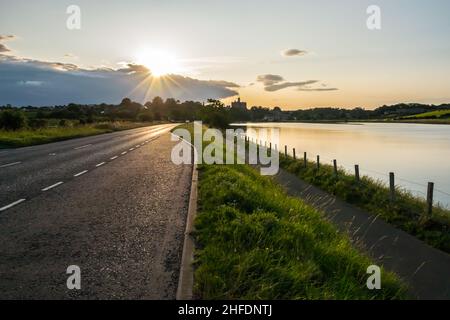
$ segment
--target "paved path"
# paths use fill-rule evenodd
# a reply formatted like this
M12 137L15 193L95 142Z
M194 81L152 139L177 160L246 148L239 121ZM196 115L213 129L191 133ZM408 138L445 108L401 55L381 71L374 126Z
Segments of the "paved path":
M411 294L420 299L450 299L450 255L435 249L418 240L414 237L392 226L362 210L346 203L302 181L292 174L280 169L279 173L274 179L284 186L290 195L302 198L308 203L323 210L328 218L342 230L348 232L354 242L368 251L373 258L388 269L395 272L410 284Z
M21 164L0 169L0 184L2 205L21 197L27 200L0 212L0 298L11 299L175 299L188 203L192 166L175 166L169 158L173 144L167 131L173 126L158 126L34 147L5 152L1 155L0 161L21 161ZM71 291L66 288L66 270L69 265L78 265L81 269L81 291ZM63 183L43 192L44 187L53 185L59 181ZM17 170L9 173L1 170ZM73 176L87 170L83 175ZM5 196L3 190L10 190Z

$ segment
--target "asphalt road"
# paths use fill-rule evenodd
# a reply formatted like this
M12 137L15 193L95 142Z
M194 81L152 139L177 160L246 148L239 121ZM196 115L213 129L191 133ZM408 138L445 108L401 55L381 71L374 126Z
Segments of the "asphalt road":
M0 151L0 299L175 299L188 202L192 167L188 165L177 166L170 161L170 153L175 142L170 141L169 131L175 125L161 125L13 150ZM71 265L78 265L81 271L81 290L69 290L66 285L67 278L66 269Z

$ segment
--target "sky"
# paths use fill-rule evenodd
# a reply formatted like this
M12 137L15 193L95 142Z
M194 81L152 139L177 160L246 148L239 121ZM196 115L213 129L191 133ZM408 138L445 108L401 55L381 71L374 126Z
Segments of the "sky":
M223 99L227 104L239 96L251 106L281 107L286 110L324 106L350 108L361 107L370 109L386 104L417 102L437 104L450 102L450 18L450 1L444 0L341 0L317 0L313 1L291 0L264 1L248 0L159 0L130 0L126 1L100 0L0 0L0 104L27 105L45 105L75 103L117 103L126 95L142 103L157 95L185 100ZM70 30L66 25L70 15L66 11L70 5L76 5L81 9L80 29ZM370 30L366 23L369 16L367 9L371 4L380 7L380 29Z

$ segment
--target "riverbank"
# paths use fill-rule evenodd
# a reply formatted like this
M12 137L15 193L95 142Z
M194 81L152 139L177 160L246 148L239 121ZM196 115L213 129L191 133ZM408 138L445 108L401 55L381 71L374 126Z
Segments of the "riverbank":
M321 164L317 170L317 164L308 160L305 167L304 160L296 160L289 156L281 155L280 160L280 167L294 174L303 180L349 203L360 207L381 218L385 221L401 229L436 248L449 253L450 249L450 211L439 207L434 207L430 217L427 213L427 204L425 200L419 198L404 190L396 189L395 201L391 201L389 188L382 183L366 176L361 177L358 182L353 175L340 168L337 175L335 175L333 166L326 164Z
M158 123L129 122L122 121L118 122L109 122L85 125L80 125L71 127L67 126L50 128L34 129L22 129L14 131L10 131L0 130L0 149L5 148L13 148L29 146L42 144L70 139L90 136L118 131L127 130L150 125Z
M194 226L194 237L196 241L195 260L194 295L201 299L400 299L406 297L406 289L400 280L392 273L382 270L383 285L381 290L369 290L366 285L368 276L367 267L375 263L364 254L354 247L346 234L342 233L317 210L297 198L289 197L281 187L269 178L261 176L255 169L247 165L199 165L198 211ZM192 132L192 125L183 126Z

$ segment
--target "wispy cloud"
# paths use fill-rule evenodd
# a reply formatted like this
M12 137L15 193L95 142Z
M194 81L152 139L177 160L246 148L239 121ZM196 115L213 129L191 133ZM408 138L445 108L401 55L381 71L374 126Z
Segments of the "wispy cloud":
M282 52L282 55L287 57L298 56L302 56L307 54L308 52L304 50L296 49L287 49Z
M14 35L0 35L0 42L6 41L13 40L16 38ZM0 44L0 53L11 52L11 51L8 47L1 43Z
M64 58L71 59L78 59L78 58L75 54L71 53L66 53L65 55L64 53Z
M281 75L268 74L264 74L266 75L261 75L257 76L257 81L262 83L264 86L264 90L270 92L274 92L288 88L295 87L299 91L335 91L339 89L333 88L328 87L325 83L321 83L319 87L312 87L311 85L319 84L320 80L313 80L299 81L293 82L285 81Z
M0 43L0 53L5 52L10 52L11 50L4 45Z
M273 92L287 88L292 87L297 87L298 90L302 89L302 87L312 84L314 84L318 82L318 80L306 80L308 81L294 82L287 82L271 85L265 87L265 90L269 92Z
M265 86L269 86L273 85L282 81L284 81L283 77L279 75L270 74L266 74L264 75L260 75L257 77L257 81L260 82L262 82Z
M314 91L318 92L335 91L340 90L337 88L300 88L297 90L302 91L310 91L314 92Z
M11 40L12 40L16 38L14 35L0 35L0 41Z

